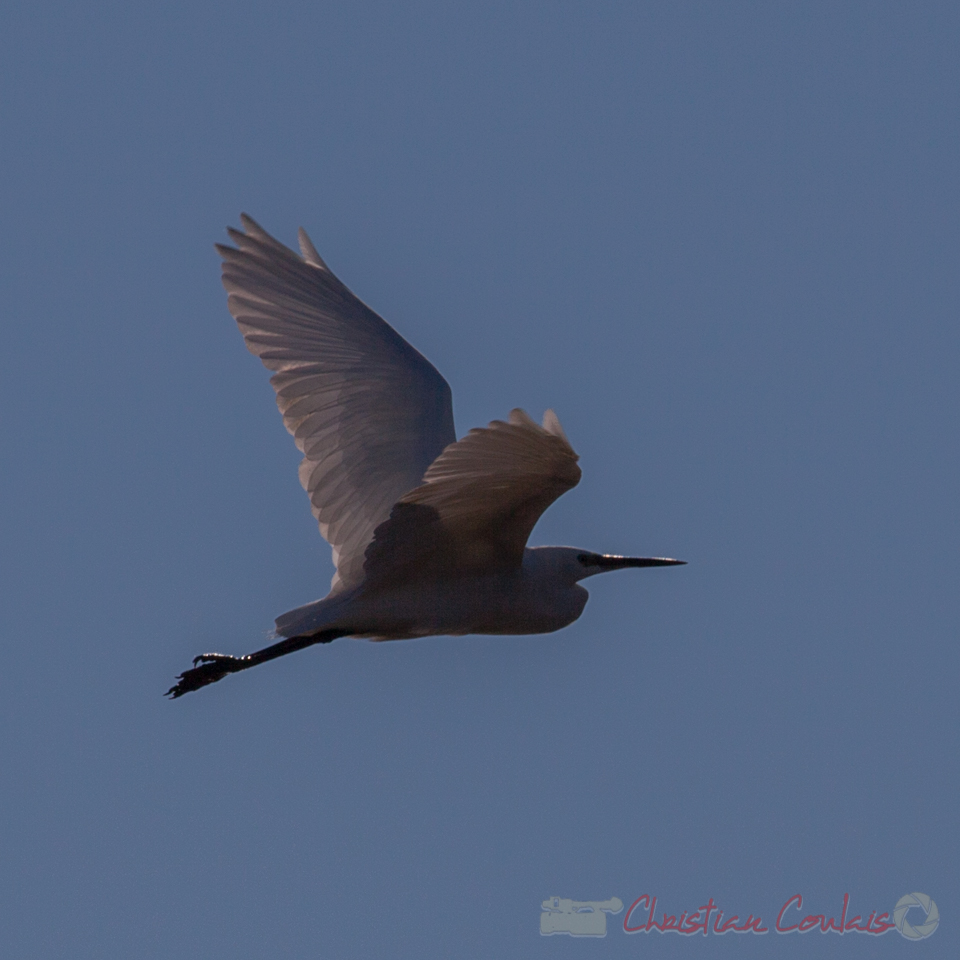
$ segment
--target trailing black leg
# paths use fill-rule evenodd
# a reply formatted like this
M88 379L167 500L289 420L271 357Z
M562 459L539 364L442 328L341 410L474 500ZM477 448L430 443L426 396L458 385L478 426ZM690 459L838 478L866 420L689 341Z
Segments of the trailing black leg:
M176 684L168 690L166 695L174 699L222 679L226 675L241 671L298 650L320 643L326 643L343 636L348 635L349 631L325 630L317 633L285 639L253 653L240 657L214 653L199 655L193 659L194 667L179 675Z

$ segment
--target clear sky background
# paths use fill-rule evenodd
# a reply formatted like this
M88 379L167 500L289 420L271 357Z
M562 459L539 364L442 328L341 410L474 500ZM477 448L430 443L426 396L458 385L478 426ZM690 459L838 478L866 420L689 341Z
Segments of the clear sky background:
M958 717L960 296L960 10L955 3L418 2L38 3L9 6L0 33L0 271L3 341L0 748L0 943L4 957L75 960L306 958L955 957L960 913ZM299 456L280 422L266 372L247 351L226 306L213 245L244 209L288 244L302 223L336 273L431 360L452 384L459 434L523 406L535 416L555 407L582 462L583 482L546 513L531 542L686 558L688 567L598 576L582 620L558 634L523 638L440 638L384 645L345 640L288 657L172 703L161 696L196 652L261 647L275 615L324 594L333 568L295 474ZM935 898L941 928L926 942L852 935L684 937L623 933L621 913L603 941L539 936L540 901L656 895L669 914L716 900L728 915L760 914L769 927L786 898L802 892L805 913L887 911L913 890Z

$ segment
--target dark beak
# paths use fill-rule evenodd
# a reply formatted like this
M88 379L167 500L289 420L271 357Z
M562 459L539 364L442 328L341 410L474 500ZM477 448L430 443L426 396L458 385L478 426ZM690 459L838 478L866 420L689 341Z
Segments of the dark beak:
M618 569L632 567L650 567L680 565L685 565L686 561L674 559L650 557L626 557L610 555L597 555L595 558L591 557L591 563L605 569Z

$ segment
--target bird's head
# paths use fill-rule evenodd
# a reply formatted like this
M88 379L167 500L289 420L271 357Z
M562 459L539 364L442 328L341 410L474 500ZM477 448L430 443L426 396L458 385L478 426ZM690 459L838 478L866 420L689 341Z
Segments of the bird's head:
M525 557L525 565L529 562L540 568L549 568L558 579L571 584L600 573L632 567L647 567L684 565L686 561L666 558L648 557L629 557L602 554L571 547L539 547L526 550L529 560Z

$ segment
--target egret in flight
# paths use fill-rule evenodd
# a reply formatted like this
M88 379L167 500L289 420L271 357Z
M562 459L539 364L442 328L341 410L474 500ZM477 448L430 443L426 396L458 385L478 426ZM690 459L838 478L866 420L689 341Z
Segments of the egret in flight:
M613 556L570 547L526 547L528 536L546 507L581 480L578 459L553 411L547 411L540 426L520 409L456 440L450 386L430 363L334 276L301 228L299 256L243 214L244 232L228 230L236 247L218 245L229 308L249 348L269 370L284 423L303 455L298 473L323 537L330 543L336 570L328 596L281 615L275 622L279 642L241 657L209 652L198 656L167 693L174 698L288 653L345 636L392 640L438 635L546 633L568 626L580 616L589 594L578 582L599 573L625 568L677 565L685 561L662 558Z

